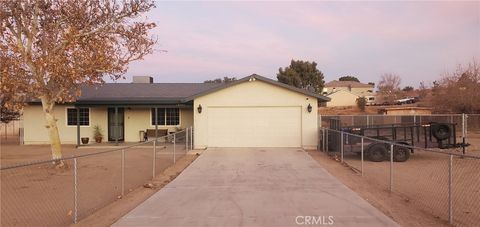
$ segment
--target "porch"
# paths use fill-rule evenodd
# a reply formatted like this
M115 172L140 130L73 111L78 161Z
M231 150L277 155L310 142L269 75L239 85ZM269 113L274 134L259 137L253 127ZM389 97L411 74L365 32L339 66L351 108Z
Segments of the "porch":
M192 126L193 126L193 103L166 105L118 105L95 105L82 103L78 103L74 107L75 111L67 111L67 123L72 117L76 124L76 143L77 147L86 146L90 147L94 146L103 147L118 147L127 146L148 140L157 140L161 142L168 143L172 141L171 137L175 133L183 131ZM101 142L96 141L94 135L96 127L99 127L103 136ZM76 116L71 116L73 112ZM89 129L83 129L84 127Z

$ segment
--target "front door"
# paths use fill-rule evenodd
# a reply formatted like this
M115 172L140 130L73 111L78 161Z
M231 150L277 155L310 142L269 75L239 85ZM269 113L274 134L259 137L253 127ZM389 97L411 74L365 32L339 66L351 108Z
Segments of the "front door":
M108 108L108 140L110 141L114 141L118 138L118 141L124 141L124 108L118 108L118 118L116 122L116 119L115 108Z

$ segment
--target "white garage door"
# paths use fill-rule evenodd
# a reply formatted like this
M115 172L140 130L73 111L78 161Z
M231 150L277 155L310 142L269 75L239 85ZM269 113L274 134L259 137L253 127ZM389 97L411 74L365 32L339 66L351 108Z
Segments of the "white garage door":
M301 107L208 107L208 147L301 147Z

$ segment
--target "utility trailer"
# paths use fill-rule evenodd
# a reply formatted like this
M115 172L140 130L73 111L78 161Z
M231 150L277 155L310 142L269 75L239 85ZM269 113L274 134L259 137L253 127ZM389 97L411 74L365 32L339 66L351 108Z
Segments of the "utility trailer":
M462 148L465 155L465 148L470 145L465 142L464 137L460 143L457 142L456 127L456 123L446 123L430 122L426 123L394 124L371 125L341 126L340 119L330 119L330 124L329 128L337 131L344 132L342 141L341 133L335 133L329 132L328 139L328 151L339 151L343 140L344 149L347 144L351 151L360 154L359 148L361 141L361 137L349 135L352 134L367 137L364 141L364 154L367 159L375 162L379 162L390 159L390 144L378 140L393 142L397 144L402 144L407 146L402 146L394 145L393 150L393 160L397 162L404 162L408 160L410 155L414 153L413 147L436 148L444 149L457 148ZM368 138L376 139L370 141Z

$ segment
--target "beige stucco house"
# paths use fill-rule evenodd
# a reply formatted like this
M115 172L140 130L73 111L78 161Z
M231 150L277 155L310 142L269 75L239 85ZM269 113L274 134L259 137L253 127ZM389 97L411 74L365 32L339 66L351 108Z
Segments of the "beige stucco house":
M356 98L363 97L367 98L367 102L370 104L374 103L375 99L374 89L374 85L370 84L364 84L359 82L353 81L339 81L335 80L325 84L325 86L323 90L323 94L331 99L331 101L327 103L327 107L344 106L352 106L356 105Z
M167 129L170 133L192 126L194 130L194 149L201 149L211 147L302 147L308 149L317 147L317 117L316 108L320 102L327 102L329 98L284 84L255 74L227 84L189 83L153 83L151 78L135 78L133 83L118 83L106 84L96 87L82 87L82 94L75 103L57 105L55 110L62 143L80 145L79 137L90 137L90 143L94 143L93 136L93 126L98 125L103 129L107 141L137 142L141 140L139 132L148 129ZM24 109L24 144L44 144L49 142L41 107L38 102L32 102Z
M374 86L373 84L366 84L354 81L341 81L333 80L333 81L326 83L323 92L324 94L328 94L334 92L342 90L345 90L351 92L360 96L367 96L373 94Z
M328 97L332 100L331 101L327 103L327 107L344 106L354 106L356 105L356 101L360 96L346 90L338 90L340 91L333 92L325 96Z

